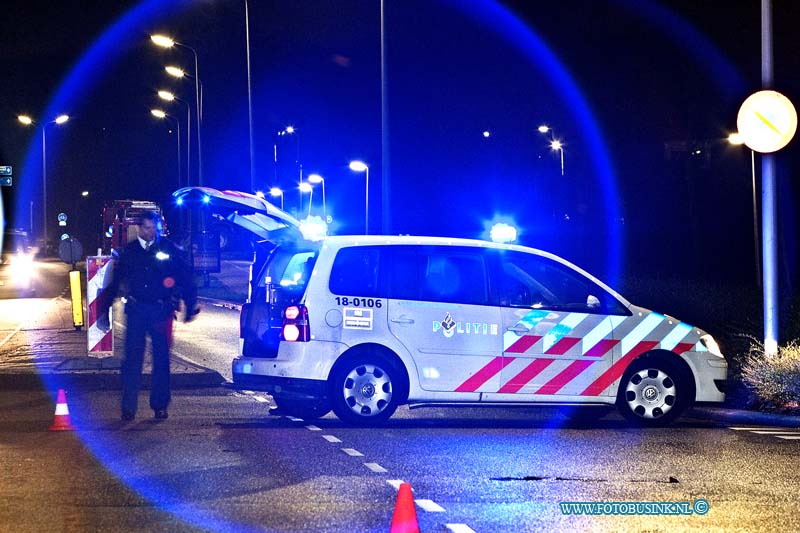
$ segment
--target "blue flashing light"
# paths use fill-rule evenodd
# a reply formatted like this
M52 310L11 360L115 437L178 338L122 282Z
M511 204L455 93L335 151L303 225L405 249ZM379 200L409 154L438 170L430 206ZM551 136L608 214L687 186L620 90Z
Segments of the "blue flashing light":
M183 199L184 198L180 197L176 200L176 204L180 206L181 205L183 205Z
M517 232L516 228L508 224L500 222L493 225L490 231L490 237L493 242L500 243L511 243L517 239Z
M317 241L327 236L328 226L326 222L320 217L315 215L316 216L310 216L302 220L299 228L304 238L311 241Z
M204 202L202 203L208 204L210 201L210 196L206 195L207 196L204 196L202 200Z

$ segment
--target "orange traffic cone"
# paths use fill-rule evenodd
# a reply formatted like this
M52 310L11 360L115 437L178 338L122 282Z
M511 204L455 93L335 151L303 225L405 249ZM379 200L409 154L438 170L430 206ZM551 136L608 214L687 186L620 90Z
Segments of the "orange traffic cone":
M414 500L410 483L405 482L400 484L394 512L390 529L390 533L420 533L419 525L417 519Z
M64 388L58 390L57 401L53 423L49 428L50 431L73 430L75 429L71 424Z

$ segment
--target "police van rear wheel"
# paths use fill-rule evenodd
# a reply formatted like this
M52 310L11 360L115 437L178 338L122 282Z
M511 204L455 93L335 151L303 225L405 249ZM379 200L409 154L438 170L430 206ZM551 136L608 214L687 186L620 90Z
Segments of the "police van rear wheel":
M675 420L688 407L692 393L688 378L677 366L668 361L658 358L646 358L633 362L623 376L618 393L617 405L621 413L630 423L640 426L664 426Z
M402 375L397 366L386 358L378 355L353 360L339 366L334 373L332 387L332 403L335 414L342 420L351 424L366 426L380 424L388 420L398 407Z

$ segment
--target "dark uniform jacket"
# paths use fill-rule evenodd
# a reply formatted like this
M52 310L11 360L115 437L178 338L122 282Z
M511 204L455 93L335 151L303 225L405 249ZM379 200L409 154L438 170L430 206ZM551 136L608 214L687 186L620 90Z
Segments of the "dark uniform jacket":
M178 307L180 298L184 300L187 320L197 312L197 295L192 273L184 252L168 239L161 237L145 250L137 238L124 247L114 263L111 273L111 281L99 297L99 313L106 312L117 296L126 296L127 306L144 305L155 308L167 315L174 312Z

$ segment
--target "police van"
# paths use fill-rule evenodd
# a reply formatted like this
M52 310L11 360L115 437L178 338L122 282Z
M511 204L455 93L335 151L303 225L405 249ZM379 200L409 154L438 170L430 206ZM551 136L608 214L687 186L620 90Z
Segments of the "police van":
M249 299L242 309L240 323L240 355L232 362L235 387L269 392L282 412L303 418L321 417L332 409L341 420L354 425L375 425L386 421L399 406L556 404L616 406L627 420L640 425L663 425L672 421L695 402L723 402L727 363L712 335L674 318L633 305L601 281L564 259L533 248L474 240L407 236L334 236L316 243L298 239L264 241L258 246L252 267Z

